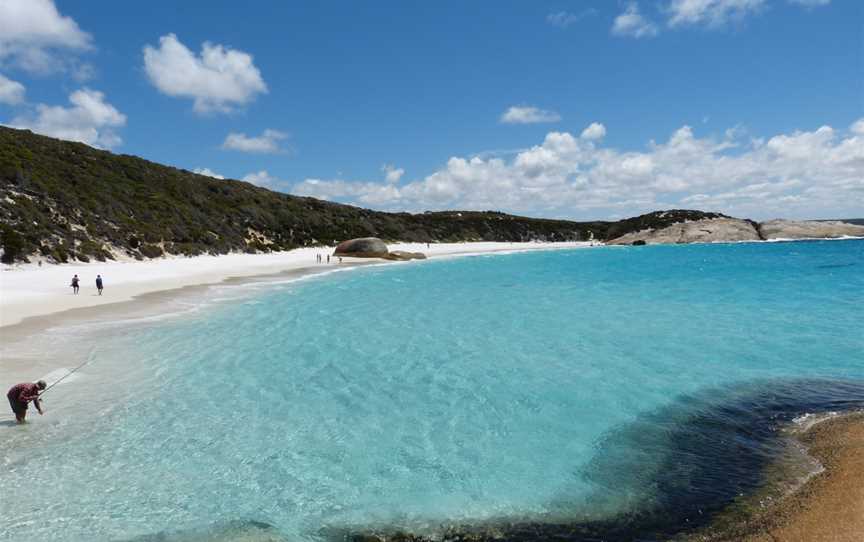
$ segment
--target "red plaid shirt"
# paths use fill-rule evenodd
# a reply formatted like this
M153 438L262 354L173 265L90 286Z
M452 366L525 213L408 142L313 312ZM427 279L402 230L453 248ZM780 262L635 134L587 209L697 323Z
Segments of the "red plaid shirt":
M20 402L25 403L38 399L40 391L36 383L21 383L12 387L7 393L7 397L8 399Z

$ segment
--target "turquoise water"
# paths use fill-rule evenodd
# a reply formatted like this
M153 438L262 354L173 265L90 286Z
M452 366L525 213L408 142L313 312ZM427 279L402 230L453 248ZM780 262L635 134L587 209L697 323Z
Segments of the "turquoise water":
M683 498L684 486L702 488L685 501L704 500L706 507L753 481L753 468L781 448L770 438L775 422L807 412L864 405L864 241L603 248L475 257L361 269L298 282L217 289L201 298L204 309L176 319L74 332L98 347L77 381L60 387L50 400L53 411L25 428L0 427L4 463L0 476L0 540L126 540L157 533L206 530L229 522L260 521L293 539L310 540L349 530L404 528L429 533L442 524L511 521L610 523L642 520L646 510L662 510ZM686 449L692 469L669 469L669 458ZM729 435L741 436L735 455L720 445Z

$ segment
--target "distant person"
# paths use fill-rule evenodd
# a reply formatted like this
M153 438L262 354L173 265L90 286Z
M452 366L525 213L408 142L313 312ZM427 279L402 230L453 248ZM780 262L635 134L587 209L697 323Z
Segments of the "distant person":
M342 257L340 257L342 256L338 257L338 262L341 263L342 263Z
M10 388L7 394L12 410L15 415L17 423L21 424L25 423L25 419L28 407L28 403L32 401L40 415L44 414L39 401L39 393L46 388L46 383L43 379L35 383L21 383Z
M103 292L103 281L101 277L101 275L97 275L96 281L96 286L98 291L98 295L101 296Z
M330 256L328 253L326 260L329 265L330 262Z
M42 265L42 260L39 260L38 263L38 267L40 267L41 269Z
M79 292L79 285L80 281L77 274L75 274L72 279L71 282L71 286L73 289L73 294L77 295Z

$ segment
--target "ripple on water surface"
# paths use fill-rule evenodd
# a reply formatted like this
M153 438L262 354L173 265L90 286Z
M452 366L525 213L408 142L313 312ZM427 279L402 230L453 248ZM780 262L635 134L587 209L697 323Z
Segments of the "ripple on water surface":
M318 538L375 528L435 532L443 524L477 525L514 521L566 526L571 537L673 532L759 484L758 469L780 449L775 430L779 422L806 413L860 405L864 342L857 326L862 316L862 242L601 249L471 258L361 270L291 285L249 289L244 301L219 304L175 321L153 322L98 337L97 359L56 401L52 414L15 435L0 480L1 494L17 496L0 510L0 538L28 536L43 540L120 540L160 532L210 532L208 525L266 524L289 538Z

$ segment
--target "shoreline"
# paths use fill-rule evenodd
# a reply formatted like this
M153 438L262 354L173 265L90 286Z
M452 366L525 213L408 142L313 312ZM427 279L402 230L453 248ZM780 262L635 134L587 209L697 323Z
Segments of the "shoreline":
M325 255L336 247L308 247L285 252L248 254L234 253L215 256L203 255L190 257L176 256L140 261L135 260L37 265L31 263L0 266L0 338L8 333L9 328L29 323L35 319L74 311L134 302L151 294L176 291L195 286L211 286L238 280L253 279L298 272L296 279L374 264L381 265L406 262L345 257L345 262L315 263L315 254ZM579 242L489 242L437 243L426 249L426 243L401 243L390 245L391 250L425 253L428 259L547 250L629 246ZM684 244L734 244L864 240L864 237L777 239L751 241L718 241ZM82 287L83 294L74 297L69 291L68 282L76 271L91 271ZM106 279L105 295L100 297L93 293L92 280L98 272ZM142 279L129 271L156 272ZM656 243L649 246L678 245L674 243ZM119 272L115 275L102 273L103 269ZM197 264L204 264L204 270Z
M345 257L345 262L315 263L315 254L328 255L335 247L315 247L268 254L231 254L215 256L176 257L141 261L117 261L44 265L27 264L3 267L0 271L0 329L25 323L32 318L61 314L69 311L135 301L145 295L182 289L187 287L213 285L235 280L259 278L297 272L298 277L323 274L374 264L400 263L381 259L365 259ZM526 243L479 242L475 243L438 243L427 249L425 244L413 243L392 244L391 249L426 253L429 259L498 253L585 248L590 246L588 242ZM73 296L68 285L71 275L80 273L82 282L81 294ZM105 295L97 296L92 282L98 272L105 280Z
M369 266L408 264L413 262L344 257L343 264L333 257L330 264L316 262L315 254L330 254L334 247L312 247L277 253L164 258L155 260L98 262L48 265L27 264L0 268L0 363L3 370L0 385L11 385L18 381L44 376L47 382L79 363L74 356L61 359L45 354L42 335L51 336L51 329L91 325L126 324L187 313L198 309L181 306L184 300L195 299L211 287L232 286L277 280L290 282ZM589 242L533 243L511 243L482 242L478 243L438 243L427 249L425 244L407 243L389 245L390 249L426 253L429 260L523 252L590 248ZM82 278L81 294L73 295L68 284L72 275L77 273ZM97 273L105 278L105 294L98 297L93 282Z
M809 474L799 486L777 497L771 494L778 492L775 486L745 497L722 512L706 530L682 538L688 542L792 542L796 541L821 542L851 542L861 540L864 535L864 412L857 411L824 418L791 432L793 440L804 447L808 456L817 463L819 469Z

